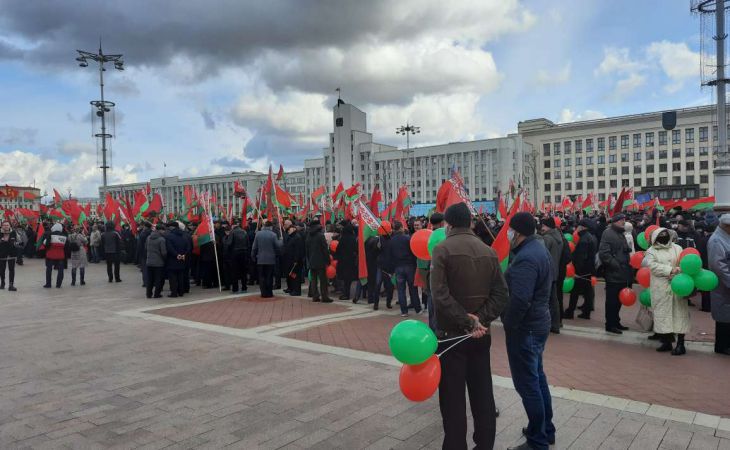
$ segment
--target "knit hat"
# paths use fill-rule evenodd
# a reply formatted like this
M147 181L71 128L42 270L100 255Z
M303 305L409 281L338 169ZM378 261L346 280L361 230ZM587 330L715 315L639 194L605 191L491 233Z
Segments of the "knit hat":
M552 217L546 217L541 220L541 225L544 225L550 228L556 228L556 222L554 218Z
M525 212L521 212L514 215L510 221L510 228L514 229L518 233L525 236L530 236L535 233L536 225L535 221L533 217L530 213Z
M51 231L54 232L61 232L63 231L63 227L62 224L58 223L56 223L51 227Z
M446 209L444 216L445 221L454 228L468 228L471 224L471 213L464 201L459 203L455 204Z

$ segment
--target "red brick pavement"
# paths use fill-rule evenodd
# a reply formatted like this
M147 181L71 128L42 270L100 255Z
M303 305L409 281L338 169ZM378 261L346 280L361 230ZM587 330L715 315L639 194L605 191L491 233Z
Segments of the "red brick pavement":
M176 306L154 310L149 313L187 320L241 329L294 320L328 314L334 314L348 311L349 307L341 305L316 303L296 297L277 297L264 299L259 296L247 296L236 299L231 299L181 306Z
M730 391L720 388L718 381L727 374L730 367L730 358L718 355L692 352L680 357L657 353L652 348L604 341L600 341L564 335L551 335L547 344L544 364L549 382L554 385L662 405L719 415L730 416ZM344 320L295 332L285 335L290 338L329 345L385 354L389 354L387 342L390 330L401 319L393 316ZM493 374L510 377L505 348L503 328L493 326L492 365Z
M715 324L709 312L703 312L699 310L701 303L701 298L699 294L691 299L695 307L690 308L691 331L687 334L686 339L692 341L697 341L714 342ZM564 323L569 325L596 328L605 328L605 284L599 283L595 289L595 310L592 314L590 320L581 319L565 320ZM638 300L636 304L630 307L622 307L620 314L622 320L622 324L635 331L641 331L635 321L636 316L639 308ZM564 307L568 307L570 294L564 294L563 299ZM644 289L639 286L634 284L634 289L638 294ZM583 303L583 299L581 296L578 301L579 306ZM581 311L576 311L575 316L579 315Z

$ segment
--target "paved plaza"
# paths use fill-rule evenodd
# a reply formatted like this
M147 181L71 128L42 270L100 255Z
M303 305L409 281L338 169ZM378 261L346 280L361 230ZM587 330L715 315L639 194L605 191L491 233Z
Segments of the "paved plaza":
M17 293L0 292L0 448L144 448L339 449L440 448L442 433L437 398L418 404L407 401L397 387L399 364L388 354L387 339L390 328L400 320L396 309L374 312L366 306L343 302L316 304L302 298L259 299L256 289L244 297L196 288L183 299L146 300L136 268L123 265L122 283L107 283L103 265L90 266L85 287L70 287L70 273L62 289L42 289L43 261L31 260L18 269ZM621 337L607 336L600 328L600 310L593 324L567 320L561 336L550 336L546 351L546 373L553 387L557 448L666 449L730 449L730 394L723 384L730 371L730 358L711 353L711 319L693 308L694 338L683 358L656 353L640 332L630 332ZM519 397L512 388L500 325L493 326L492 362L496 402L502 413L497 420L497 449L517 443L526 419ZM636 311L633 307L623 313L627 325L632 325Z

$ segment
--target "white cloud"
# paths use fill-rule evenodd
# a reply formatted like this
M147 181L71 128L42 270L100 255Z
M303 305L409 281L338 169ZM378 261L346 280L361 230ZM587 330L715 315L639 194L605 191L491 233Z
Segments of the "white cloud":
M571 62L569 61L564 67L555 72L549 72L545 69L541 69L537 71L536 80L537 84L543 86L553 86L562 84L566 83L570 80L571 72Z
M582 113L577 113L568 108L562 108L558 121L558 123L565 123L578 121L598 119L607 117L606 115L599 111L591 110L586 110Z
M683 42L675 43L664 40L664 41L651 43L647 48L647 56L658 63L665 74L672 81L664 87L670 93L677 92L683 85L687 79L692 79L699 80L700 70L700 54L689 49L688 45Z
M66 141L61 141L58 146L58 152L62 155L71 156L88 153L95 153L96 149L92 142Z
M608 47L604 49L604 55L603 59L598 67L595 71L595 75L608 75L616 73L625 75L634 73L642 69L643 65L639 62L632 59L630 55L630 50L627 48Z
M98 195L98 187L101 183L101 173L97 166L96 158L93 154L82 153L66 162L23 151L18 150L0 154L0 158L7 163L0 165L0 179L9 184L30 185L34 184L44 190L50 191L55 188L66 192L69 188L73 195L82 197ZM137 182L137 177L133 172L134 168L129 165L109 171L109 184Z
M233 111L234 121L239 125L252 129L262 128L269 129L275 129L282 133L299 135L306 137L315 137L322 140L331 126L331 114L323 103L328 99L325 95L293 91L276 94L267 88L262 91L247 93L239 99Z
M636 73L631 73L625 78L618 81L615 88L614 93L615 98L622 98L626 96L632 92L639 87L646 83L647 77L643 75Z

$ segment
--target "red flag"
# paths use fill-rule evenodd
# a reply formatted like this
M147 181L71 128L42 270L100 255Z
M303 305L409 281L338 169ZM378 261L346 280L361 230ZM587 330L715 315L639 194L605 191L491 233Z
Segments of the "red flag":
M26 200L33 201L37 199L38 197L34 194L31 192L27 192L27 191L23 193L23 198Z
M159 193L155 193L152 199L149 203L147 210L142 213L142 216L146 218L153 215L159 215L163 207L162 198Z
M379 204L382 200L382 195L377 185L374 189L369 202L369 208L376 216L379 212Z
M280 164L280 167L276 177L276 181L280 181L283 177L284 173L284 170L283 165Z
M54 202L57 206L61 204L62 202L62 198L59 192L54 188L53 190L54 194Z
M611 216L618 214L622 211L623 207L624 200L626 195L626 191L622 186L622 189L616 202L613 209L612 213L608 214Z

